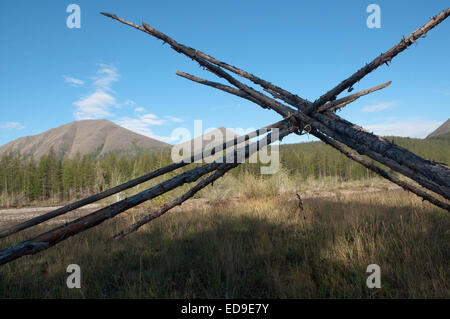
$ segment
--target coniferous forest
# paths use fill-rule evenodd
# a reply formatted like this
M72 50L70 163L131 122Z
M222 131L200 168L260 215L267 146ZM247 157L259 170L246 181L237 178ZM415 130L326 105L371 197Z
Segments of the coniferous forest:
M4 154L0 159L0 207L10 207L41 203L59 203L75 200L96 193L134 178L171 163L169 148L149 151L142 151L131 157L124 154L110 153L101 158L97 158L93 155L77 155L72 158L60 159L52 150L37 161L32 156L15 153ZM286 144L280 146L280 166L297 179L305 179L312 178L319 179L332 176L340 178L345 181L367 179L376 175L359 164L350 160L337 151L321 142L309 142L296 144ZM450 165L450 138L441 138L421 139L394 137L387 138L421 156ZM237 177L245 171L256 175L260 172L258 164L243 164L232 170L231 174Z

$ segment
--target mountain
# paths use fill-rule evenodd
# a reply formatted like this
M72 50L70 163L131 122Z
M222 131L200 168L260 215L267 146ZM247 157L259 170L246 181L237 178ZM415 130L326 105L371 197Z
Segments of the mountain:
M240 135L233 131L225 128L226 127L220 127L195 138L185 142L179 143L173 146L172 153L176 149L174 154L178 154L179 158L174 158L175 161L187 158L192 155L196 154L203 150L209 149L215 146L221 145L225 142L233 139ZM225 154L221 152L217 152L216 154L211 156L207 156L208 160L209 161L215 160ZM232 151L232 148L224 152L226 153ZM237 146L240 147L244 145L244 143L242 143Z
M19 151L23 154L32 154L36 160L49 152L52 147L57 155L61 158L71 158L80 152L80 155L91 154L99 158L109 152L125 152L132 155L141 149L168 147L169 144L135 133L111 122L107 120L83 120L81 121L75 121L49 130L38 135L22 137L0 147L0 156L5 153L10 151L14 152Z
M450 137L450 119L447 120L447 121L440 126L434 131L427 136L426 138L433 138L440 137L438 138L445 137Z
M199 151L199 150L222 144L227 141L236 137L239 135L231 130L227 129L224 127L220 127L202 135L188 141L176 144L177 147L182 148L190 149L194 151Z

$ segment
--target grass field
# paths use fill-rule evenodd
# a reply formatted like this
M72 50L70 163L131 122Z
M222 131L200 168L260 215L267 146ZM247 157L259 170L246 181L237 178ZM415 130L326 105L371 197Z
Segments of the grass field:
M117 241L109 239L117 232L151 208L147 205L79 235L35 256L28 256L0 267L0 298L17 298L449 298L450 258L450 215L406 192L314 198L304 200L304 211L300 210L294 194L250 190L235 201L219 196L202 201L201 205L186 204L145 226L137 232ZM68 289L66 285L66 267L73 262L81 267L81 289ZM368 289L366 267L370 264L378 264L381 268L381 289ZM30 231L1 240L2 248L31 235ZM49 227L41 226L32 233L40 232Z

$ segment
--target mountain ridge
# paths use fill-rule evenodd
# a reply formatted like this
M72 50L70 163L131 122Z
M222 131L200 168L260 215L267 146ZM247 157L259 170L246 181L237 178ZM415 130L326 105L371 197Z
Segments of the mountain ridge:
M110 152L118 151L120 152L135 153L139 148L145 149L169 147L170 145L161 141L135 133L108 120L101 120L88 120L74 121L48 130L37 135L21 137L4 145L0 146L0 155L10 152L16 152L20 151L23 154L29 154L38 159L49 152L52 147L59 158L73 158L78 152L80 155L95 154L98 158Z

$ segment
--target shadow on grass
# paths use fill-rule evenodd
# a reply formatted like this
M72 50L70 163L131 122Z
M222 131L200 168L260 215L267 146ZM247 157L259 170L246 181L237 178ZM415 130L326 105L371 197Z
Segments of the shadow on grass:
M111 236L125 226L125 220L115 220L64 242L47 251L35 256L29 256L0 267L0 298L242 298L407 298L449 297L448 286L450 251L448 241L450 224L448 214L430 207L418 208L408 203L403 205L355 200L322 199L313 201L305 201L306 211L297 211L295 203L274 201L258 208L254 205L231 208L219 208L215 211L191 211L164 216L142 230L118 241L110 241ZM366 266L374 263L380 265L382 273L382 289L370 289L366 287ZM73 263L81 265L82 289L67 289L66 284L66 266Z

